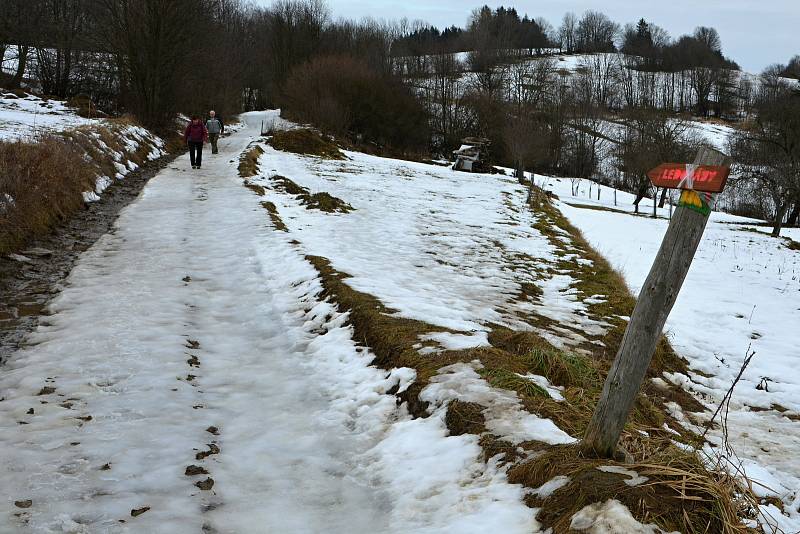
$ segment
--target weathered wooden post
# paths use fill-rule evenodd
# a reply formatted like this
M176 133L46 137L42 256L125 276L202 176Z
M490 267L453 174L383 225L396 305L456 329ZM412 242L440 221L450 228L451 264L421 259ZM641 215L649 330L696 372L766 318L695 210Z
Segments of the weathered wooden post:
M704 146L699 152L693 165L664 164L649 173L654 186L683 189L680 200L649 274L642 288L619 349L603 388L601 396L582 442L582 447L585 453L611 458L616 455L618 442L650 363L668 316L676 300L706 227L711 209L712 193L721 192L726 183L730 168L729 158L725 154Z

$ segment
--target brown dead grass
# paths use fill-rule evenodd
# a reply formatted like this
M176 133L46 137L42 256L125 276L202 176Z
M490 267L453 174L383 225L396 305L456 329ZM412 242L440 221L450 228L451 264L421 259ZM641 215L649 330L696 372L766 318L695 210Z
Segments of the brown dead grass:
M637 519L645 523L654 523L667 530L693 534L697 533L742 534L758 532L743 525L740 519L749 515L757 501L753 494L723 472L707 469L696 455L680 451L674 448L664 447L646 463L620 464L607 460L582 457L579 446L560 446L550 448L532 460L514 465L509 470L509 481L536 488L557 476L569 476L569 483L544 500L534 498L528 503L542 509L536 518L555 533L568 533L571 517L585 506L615 499L626 505ZM642 484L633 487L625 483L629 476L599 471L598 466L621 466L649 479Z
M448 404L445 420L445 423L451 435L456 436L466 434L482 435L486 430L484 414L482 413L483 407L479 404L454 400Z
M238 170L239 176L243 178L249 178L258 175L258 161L260 157L264 152L263 147L256 145L247 150L241 155Z
M348 213L355 209L344 201L326 192L321 192L312 194L308 189L300 186L288 178L283 176L275 175L272 180L278 190L294 196L308 209L316 209L328 213Z
M288 232L289 230L284 223L280 217L277 209L274 203L267 201L263 201L261 204L264 209L266 209L275 228L280 231Z
M275 132L270 141L273 147L278 150L300 154L316 156L328 159L341 160L346 159L336 144L325 138L317 131L307 128L281 131Z
M36 142L0 143L0 254L21 249L30 239L48 232L55 225L67 219L84 206L82 192L95 190L95 179L101 176L114 177L118 172L108 148L122 155L122 163L132 161L138 165L144 164L153 147L145 142L136 150L130 152L122 141L120 129L135 122L130 116L39 138ZM7 202L6 194L13 198L13 202Z
M84 160L78 147L56 137L47 137L36 143L0 143L0 253L12 251L24 245L31 237L45 233L58 222L65 220L84 205L81 192L94 189L93 181L95 175L93 166ZM9 195L13 201L4 196Z

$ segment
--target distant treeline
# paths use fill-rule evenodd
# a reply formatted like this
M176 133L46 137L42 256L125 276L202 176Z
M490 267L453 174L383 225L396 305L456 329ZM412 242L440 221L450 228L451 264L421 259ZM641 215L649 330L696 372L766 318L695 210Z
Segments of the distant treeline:
M642 197L651 193L645 170L664 159L689 158L699 141L684 119L693 115L728 120L760 133L740 139L732 147L748 164L741 172L767 192L752 212L796 215L800 202L799 141L795 142L797 92L783 78L800 76L800 56L769 68L758 78L743 75L723 51L721 36L714 28L700 26L691 34L672 39L666 30L645 19L623 26L596 10L566 14L558 26L506 7L474 9L464 29L453 26L442 31L425 23L335 20L323 0L278 0L267 8L241 0L4 0L0 16L0 50L11 68L0 82L11 87L26 85L63 98L85 95L113 114L131 112L147 125L158 128L169 125L177 112L202 113L213 108L224 115L278 106L293 120L314 124L367 150L403 156L448 155L467 135L491 139L493 160L525 170L610 180ZM556 54L583 54L580 60L560 62ZM775 148L774 139L790 140Z

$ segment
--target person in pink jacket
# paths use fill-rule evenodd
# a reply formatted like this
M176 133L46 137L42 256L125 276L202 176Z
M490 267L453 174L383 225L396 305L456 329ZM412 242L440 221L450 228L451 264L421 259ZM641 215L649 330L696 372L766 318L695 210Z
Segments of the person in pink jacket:
M202 158L203 146L208 140L208 132L205 126L198 116L193 116L190 123L187 126L184 133L184 138L189 148L190 158L191 165L193 169L200 169L202 164Z

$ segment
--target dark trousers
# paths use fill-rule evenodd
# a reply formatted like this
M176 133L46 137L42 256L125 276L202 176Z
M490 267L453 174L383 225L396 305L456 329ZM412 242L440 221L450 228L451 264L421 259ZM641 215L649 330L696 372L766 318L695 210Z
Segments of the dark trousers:
M209 137L209 141L211 145L212 150L212 154L217 154L218 152L218 148L217 144L220 134L211 134L210 132Z
M192 167L201 166L202 162L203 142L188 142L189 147L190 159Z

